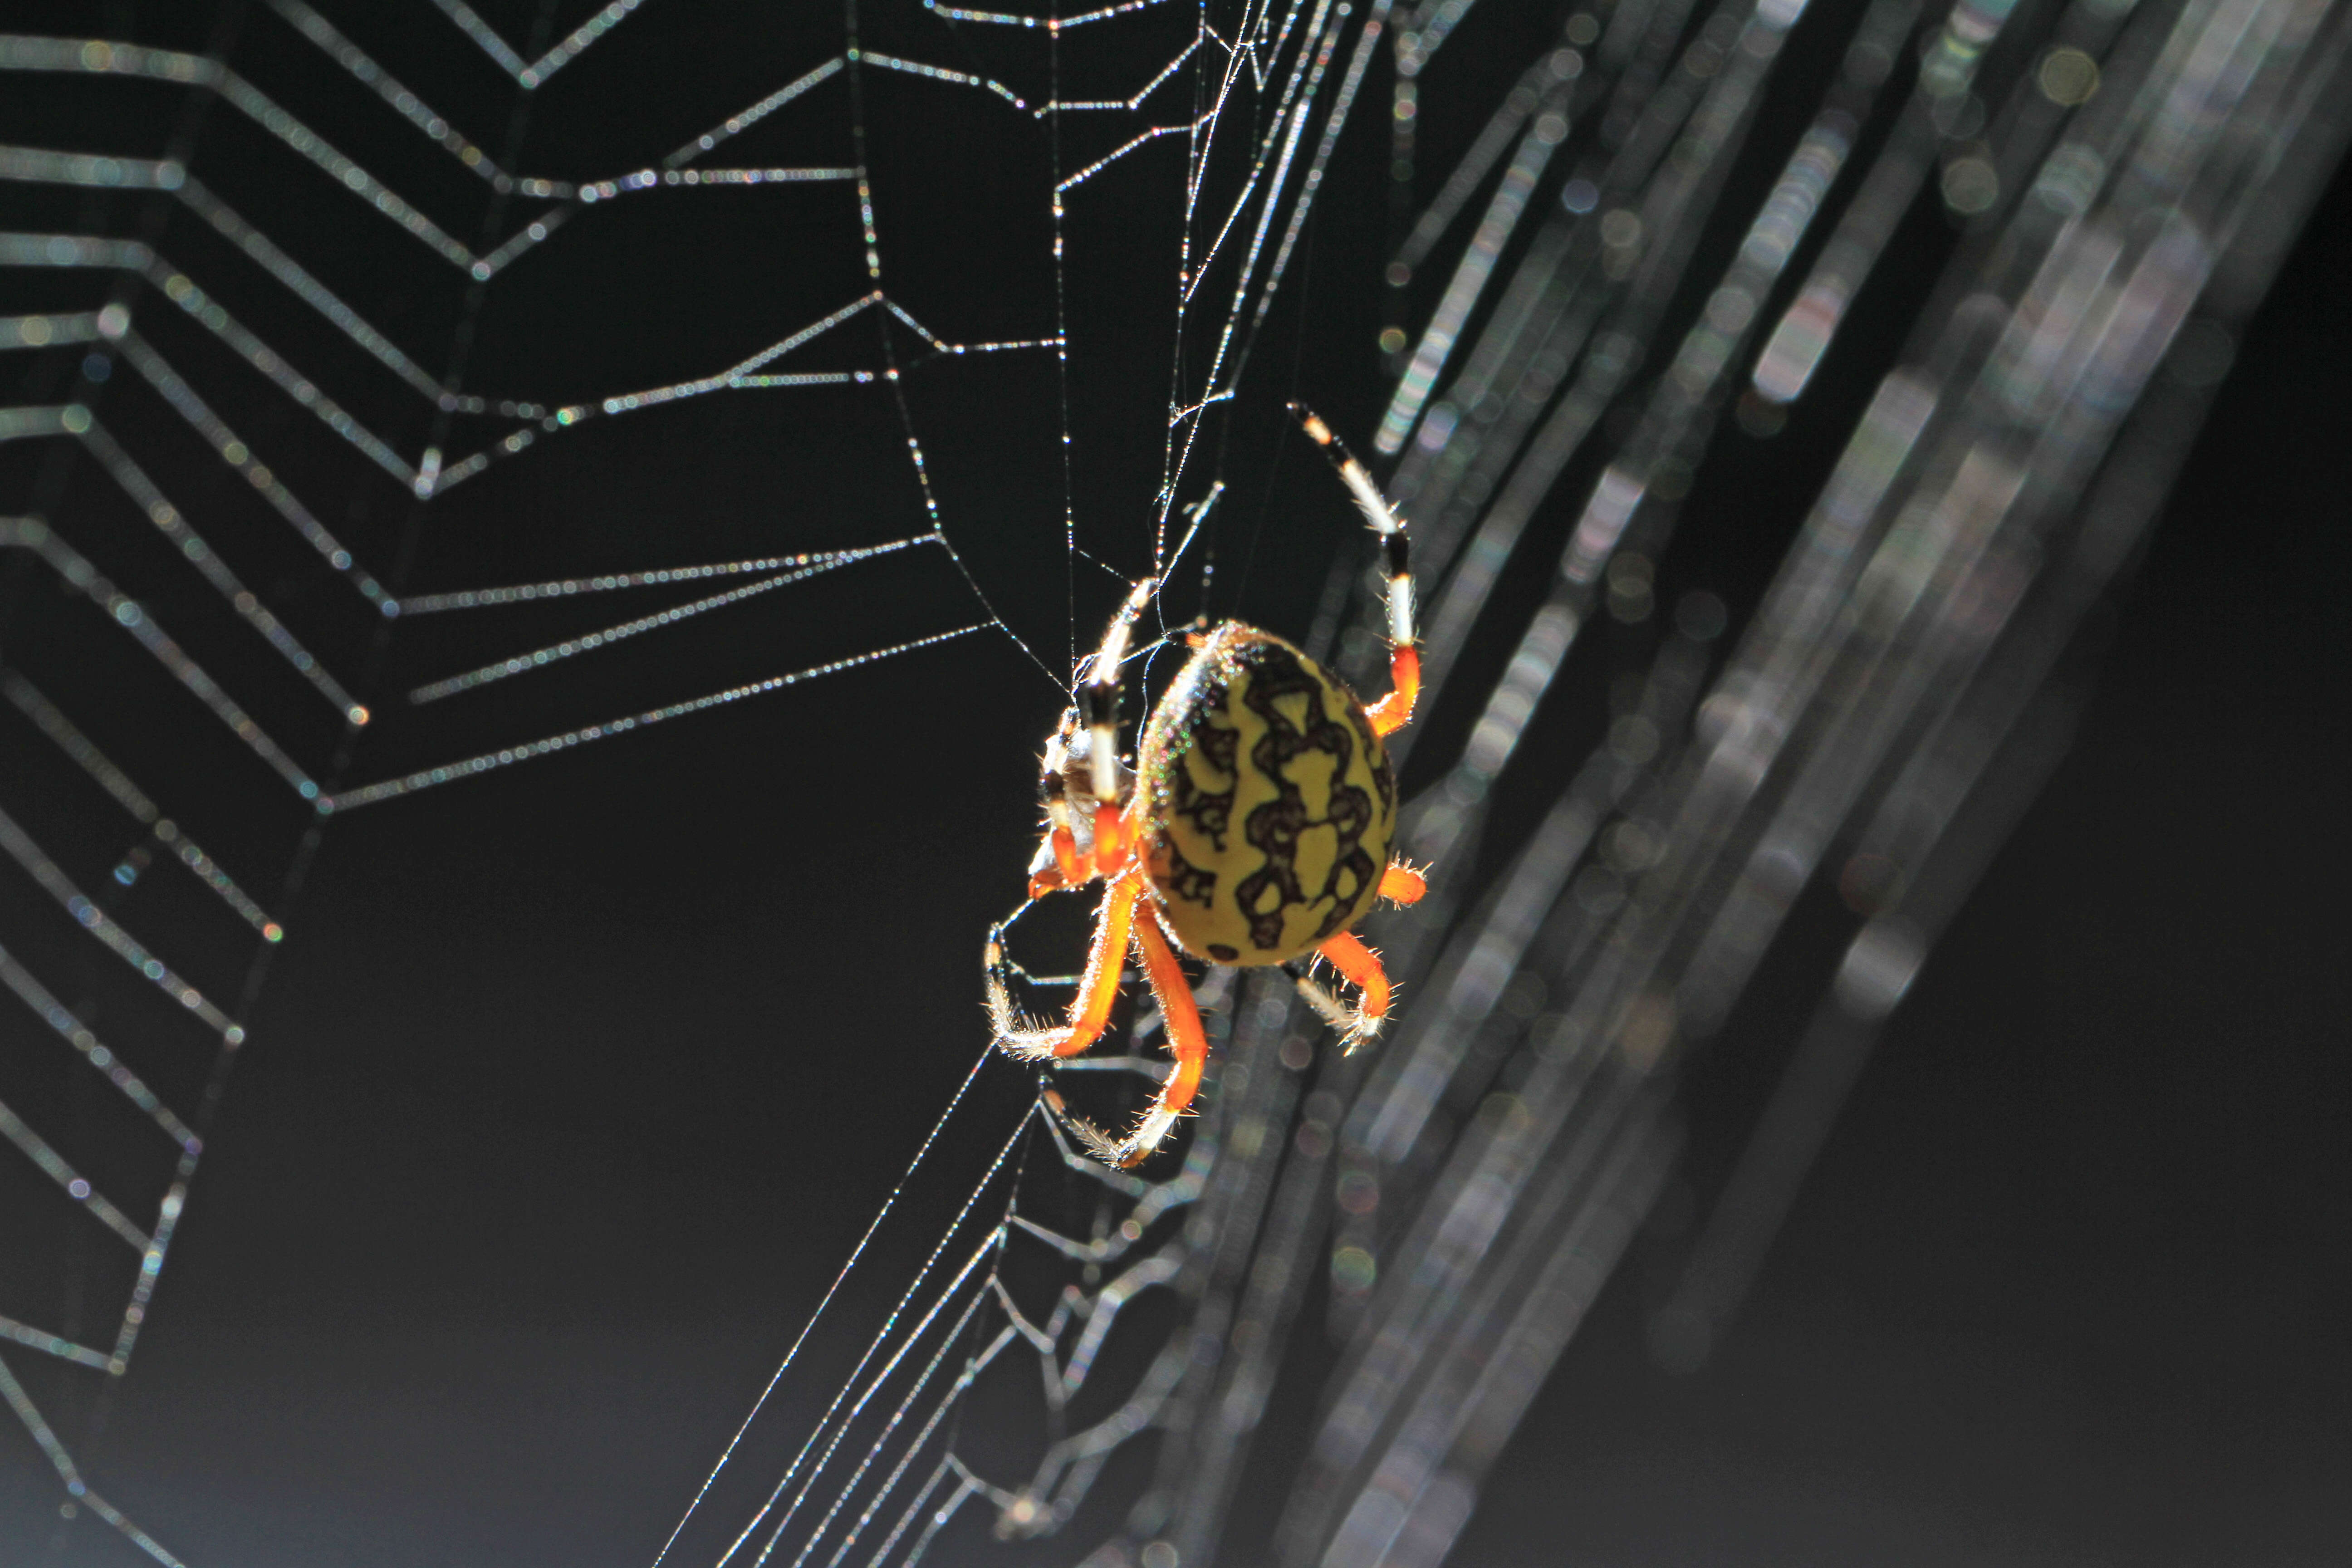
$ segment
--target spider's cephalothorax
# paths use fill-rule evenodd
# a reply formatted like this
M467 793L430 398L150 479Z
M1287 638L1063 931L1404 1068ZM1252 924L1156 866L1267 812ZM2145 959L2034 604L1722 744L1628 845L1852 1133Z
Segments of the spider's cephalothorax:
M1341 1028L1350 1048L1378 1032L1391 990L1376 954L1351 932L1379 898L1409 904L1423 893L1422 876L1389 858L1397 819L1396 789L1383 738L1409 721L1420 680L1404 527L1362 468L1314 415L1298 411L1308 434L1325 447L1383 544L1388 580L1393 691L1370 708L1297 647L1268 633L1232 621L1191 639L1195 652L1144 726L1133 771L1118 757L1119 675L1134 625L1159 584L1138 583L1088 665L1077 701L1048 741L1039 788L1047 828L1031 868L1031 897L1102 879L1108 884L1068 1023L1054 1028L1033 1024L1013 1008L1000 938L992 935L985 955L989 1004L999 1047L1026 1059L1082 1053L1106 1029L1130 945L1160 1004L1174 1066L1156 1103L1128 1137L1115 1141L1073 1115L1066 1118L1096 1155L1118 1165L1137 1164L1158 1147L1196 1093L1208 1050L1193 996L1170 942L1213 963L1286 966L1315 1007ZM1326 958L1362 995L1349 1009L1309 977L1299 960Z

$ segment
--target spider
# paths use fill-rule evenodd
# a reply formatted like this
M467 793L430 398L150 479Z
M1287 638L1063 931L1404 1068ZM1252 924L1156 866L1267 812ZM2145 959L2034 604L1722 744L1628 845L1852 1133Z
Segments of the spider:
M1000 923L985 948L987 998L997 1047L1023 1060L1046 1060L1081 1054L1105 1032L1130 945L1160 1009L1173 1064L1157 1100L1126 1137L1116 1140L1046 1097L1094 1156L1120 1168L1139 1164L1157 1149L1195 1097L1209 1048L1190 984L1171 944L1208 963L1283 967L1351 1050L1379 1032L1391 992L1377 954L1351 931L1380 898L1409 905L1426 890L1422 874L1390 858L1398 799L1383 738L1409 722L1420 683L1405 528L1366 471L1318 416L1293 404L1305 432L1323 448L1383 545L1392 653L1391 694L1369 707L1301 650L1273 634L1231 620L1187 637L1193 654L1145 723L1132 769L1118 757L1120 674L1134 625L1160 586L1156 578L1137 583L1086 667L1077 699L1046 742L1040 784L1045 831L1030 869L1029 896L1106 881L1089 952L1066 1025L1047 1027L1014 1009ZM1349 1008L1309 977L1310 954L1322 956L1361 993L1359 1006Z

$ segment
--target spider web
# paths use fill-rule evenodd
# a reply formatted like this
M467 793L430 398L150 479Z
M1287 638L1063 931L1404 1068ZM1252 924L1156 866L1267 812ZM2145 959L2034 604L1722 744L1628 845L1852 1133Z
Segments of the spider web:
M22 873L0 973L33 1019L1 1129L37 1171L0 1389L78 1510L159 1562L180 1560L92 1485L55 1409L70 1379L127 1376L226 1080L320 837L354 814L572 752L871 665L990 638L1060 685L1127 575L1170 573L1164 625L1232 603L1235 498L1265 483L1279 385L1264 350L1353 112L1386 85L1392 386L1367 442L1419 536L1433 722L1401 739L1418 789L1402 847L1438 868L1430 900L1378 933L1413 1004L1379 1049L1339 1061L1279 985L1203 982L1218 1073L1188 1142L1141 1179L1090 1166L1034 1105L986 1123L984 1056L661 1552L665 1562L1015 1560L1436 1562L1675 1155L1674 1073L1718 1040L1797 891L1821 871L1855 913L1835 978L1655 1332L1663 1355L1704 1358L1858 1062L2059 746L2082 683L2073 631L2126 561L2341 132L2343 16L2285 1L2021 8L1638 3L1566 13L1498 95L1444 97L1471 5L1121 5L1060 18L909 3L769 26L683 104L614 114L635 80L755 34L736 19L671 39L633 5L498 25L448 0L423 45L279 1L131 37L68 24L0 38L0 69L32 86L5 149L1 346L28 356L0 423L11 492L5 722L28 759L0 844ZM1924 186L1966 226L1950 262L1905 303L1913 327L1733 647L1723 597L1671 579L1677 531L1701 527L1722 415L1767 436L1800 407ZM630 331L629 212L663 203L660 248L760 268L761 293L665 332ZM1353 548L1332 567L1307 641L1367 688L1378 685L1377 594ZM732 496L791 497L757 521L680 517L621 468L725 461ZM620 280L601 319L533 316L533 268L598 250ZM1609 645L1601 742L1561 752L1559 681L1596 629ZM1304 1446L1264 1436L1272 1388L1302 1354L1324 1386ZM437 109L486 69L511 84L504 138ZM361 301L335 279L389 246L414 294ZM1083 1070L1148 1089L1155 1018ZM793 409L783 452L743 453L751 399ZM93 699L85 665L148 693L146 723ZM1165 365L1149 395L1105 396L1096 364ZM554 120L562 172L519 157L532 114ZM726 251L742 199L755 189L775 224ZM1438 181L1416 171L1423 139L1459 152ZM1337 1365L1301 1351L1320 1302ZM710 630L781 606L755 642ZM491 391L482 363L540 374Z
M569 173L532 173L520 153L541 89L581 83L634 5L608 6L565 32L552 5L518 29L451 4L420 44L291 1L125 35L75 11L0 39L0 68L27 89L1 163L13 217L0 256L24 305L5 331L32 365L0 422L17 504L5 525L16 611L7 691L46 767L5 847L52 908L6 961L11 990L121 1097L92 1127L72 1080L35 1082L27 1109L97 1152L68 1153L12 1110L5 1128L43 1176L128 1249L119 1271L74 1237L33 1274L6 1332L23 1349L118 1381L128 1373L224 1086L305 870L328 823L370 807L988 631L1048 669L966 566L947 491L970 474L927 447L921 405L943 373L998 362L1068 409L1060 248L1096 237L1120 181L1148 169L1180 261L1172 336L1185 345L1164 411L1145 401L1117 411L1160 472L1116 537L1129 571L1165 559L1186 465L1251 353L1369 58L1368 39L1338 58L1349 8L1326 4L1213 18L1128 5L1056 21L934 6L853 7L767 43L753 93L710 85L666 142L629 125L611 173L593 168L600 110L628 78L583 84L558 141ZM546 552L449 539L518 506L520 474L628 420L677 419L717 399L855 396L808 421L856 491L803 473L778 488L812 502L784 529L646 527L610 498ZM593 218L663 197L735 202L751 188L790 197L794 245L771 329L732 320L633 382L623 331L590 330L589 354L498 354L497 332L528 332L551 254L639 243L629 231L586 238ZM989 276L982 258L897 291L885 280L891 190L877 137L952 120L1022 170L1016 272ZM626 656L807 583L896 572L859 593L855 629L794 668L740 670L740 646L667 653L645 702L604 709L628 676L489 712L478 699ZM1080 522L1085 454L1048 400L1023 433L1062 521L1055 632L1076 637ZM68 1495L152 1556L172 1554L90 1488L71 1443L43 1412L43 1366L8 1397ZM257 789L284 804L217 858L184 827ZM129 727L72 679L82 658L142 689L165 717ZM515 89L504 142L443 105L480 102L484 59ZM479 364L520 359L572 394L475 392ZM155 858L178 859L219 908L177 901ZM165 1135L164 1164L104 1118L128 1110ZM906 616L904 634L875 641L879 593ZM541 570L487 583L471 569L503 556ZM526 638L551 605L575 613L560 637ZM89 1293L119 1301L111 1331L92 1335ZM352 252L393 247L396 290ZM189 1050L174 1005L212 1041L209 1061ZM911 249L956 236L911 216ZM577 715L554 730L515 729L570 702ZM1115 257L1105 282L1167 269ZM123 969L93 965L74 935L94 938ZM427 638L432 679L398 673ZM150 839L121 848L113 810ZM122 921L168 938L166 963ZM704 45L690 26L650 47ZM61 785L84 809L50 809Z

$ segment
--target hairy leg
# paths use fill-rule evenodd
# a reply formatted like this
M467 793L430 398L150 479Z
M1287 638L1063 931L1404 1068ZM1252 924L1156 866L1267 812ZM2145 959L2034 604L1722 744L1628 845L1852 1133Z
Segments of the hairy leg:
M1426 893L1426 882L1423 875L1400 860L1392 863L1384 870L1376 896L1400 905L1409 905L1418 902Z
M1349 1051L1376 1036L1386 1018L1392 989L1376 952L1351 932L1342 932L1324 942L1318 951L1361 992L1361 1000L1352 1012L1343 1044Z
M1420 679L1420 662L1416 647L1408 644L1396 646L1391 656L1392 690L1366 710L1374 734L1384 737L1404 727L1411 720L1417 700Z
M1076 1055L1088 1048L1104 1032L1118 994L1136 906L1144 888L1139 868L1114 879L1104 897L1087 961L1066 1026L1046 1028L1022 1016L1014 1006L1006 982L1003 956L995 940L992 940L985 953L988 1003L997 1047L1020 1058L1038 1059Z
M1402 728L1411 720L1420 684L1420 662L1417 655L1413 580L1409 564L1409 529L1407 521L1391 507L1370 474L1323 419L1300 403L1290 406L1307 436L1321 447L1381 544L1389 586L1388 596L1393 688L1391 693L1367 710L1376 735L1384 736Z
M1080 1118L1065 1115L1095 1156L1115 1166L1130 1167L1141 1163L1159 1148L1197 1094L1209 1048L1191 984L1152 914L1147 910L1134 926L1135 942L1149 982L1160 1008L1167 1044L1176 1062L1157 1100L1125 1140L1113 1141Z

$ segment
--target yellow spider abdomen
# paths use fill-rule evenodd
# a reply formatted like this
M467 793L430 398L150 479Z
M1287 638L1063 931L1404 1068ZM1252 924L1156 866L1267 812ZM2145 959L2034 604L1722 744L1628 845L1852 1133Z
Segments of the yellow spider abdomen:
M1239 623L1224 623L1206 638L1153 712L1137 757L1145 805L1139 847L1163 923L1177 942L1196 956L1228 964L1267 965L1299 958L1360 921L1376 897L1395 833L1397 801L1391 763L1360 701L1346 686L1287 641Z

